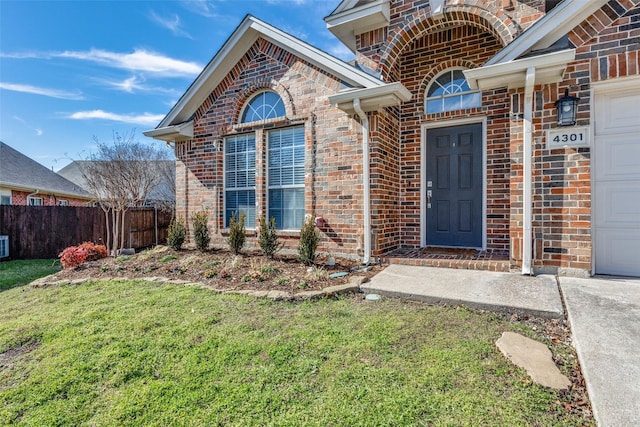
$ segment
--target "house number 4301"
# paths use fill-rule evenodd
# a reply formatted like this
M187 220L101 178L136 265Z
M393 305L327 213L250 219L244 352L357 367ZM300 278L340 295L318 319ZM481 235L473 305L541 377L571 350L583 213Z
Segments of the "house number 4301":
M589 146L589 136L590 134L588 125L585 127L557 128L547 130L546 144L548 149L567 147L582 147Z

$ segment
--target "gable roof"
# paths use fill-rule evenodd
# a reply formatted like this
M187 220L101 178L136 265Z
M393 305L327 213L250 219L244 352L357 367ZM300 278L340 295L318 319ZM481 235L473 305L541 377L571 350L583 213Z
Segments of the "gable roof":
M90 199L93 197L78 185L70 181L0 141L0 186L7 187L18 190L30 192L34 192L38 190L43 193L52 193L72 197L86 199Z
M220 83L258 38L262 38L277 46L314 65L329 72L344 81L347 85L362 88L368 88L382 86L384 82L321 50L273 26L248 14L175 105L155 129L143 133L148 136L169 141L176 140L168 138L190 138L193 134L193 127L189 123L193 115L210 94Z
M171 173L173 176L162 176L160 182L150 190L147 199L153 201L162 201L171 202L175 201L174 185L168 180L173 179L175 183L175 161L171 160L161 160L157 161L163 163L167 166L166 171ZM58 174L81 187L86 187L86 181L82 172L84 166L92 162L89 160L77 160L72 162L57 172Z

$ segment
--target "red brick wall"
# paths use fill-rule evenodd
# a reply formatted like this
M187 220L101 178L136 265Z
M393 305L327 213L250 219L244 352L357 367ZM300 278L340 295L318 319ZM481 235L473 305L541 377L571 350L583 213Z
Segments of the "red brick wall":
M82 207L86 206L88 200L71 198L72 197L61 196L57 196L53 194L48 194L37 194L32 197L39 197L43 199L43 206L57 206L60 200L67 200L69 206L77 206ZM31 193L12 190L11 195L11 201L12 205L22 205L24 206L28 204L27 201L28 195Z
M260 38L248 51L223 81L211 94L195 115L194 139L176 144L177 172L177 214L188 219L193 213L203 209L208 211L214 244L224 245L225 233L223 225L224 192L223 181L223 159L222 142L225 136L250 132L255 132L257 153L256 186L257 214L266 215L266 193L265 158L266 136L269 129L293 125L305 126L306 164L305 193L306 212L323 217L321 251L356 257L362 248L362 208L363 204L361 126L342 112L329 104L327 97L340 90L340 80ZM243 106L256 92L265 88L278 92L286 104L287 118L270 120L257 124L237 124ZM281 233L291 249L296 247L298 231ZM250 239L249 245L255 245L254 239ZM253 224L247 224L247 228L255 228Z

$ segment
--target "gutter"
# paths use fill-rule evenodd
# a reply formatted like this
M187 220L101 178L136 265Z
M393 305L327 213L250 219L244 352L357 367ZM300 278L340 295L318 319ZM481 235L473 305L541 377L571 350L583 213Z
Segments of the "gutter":
M363 131L363 181L364 203L363 211L364 221L364 251L363 264L367 265L370 263L371 251L371 232L370 215L371 211L370 204L370 168L369 145L369 121L367 115L362 108L358 97L353 100L353 107L356 112L362 121Z
M532 264L532 143L533 131L532 127L533 111L533 96L535 80L536 68L532 66L526 69L524 100L523 137L523 234L522 275L533 275Z

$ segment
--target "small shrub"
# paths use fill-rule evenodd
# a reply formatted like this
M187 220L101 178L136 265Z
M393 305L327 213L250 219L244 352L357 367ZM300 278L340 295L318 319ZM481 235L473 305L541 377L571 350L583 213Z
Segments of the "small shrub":
M77 268L85 262L87 258L87 251L77 246L70 246L63 250L59 255L60 261L63 268Z
M173 255L166 255L159 259L159 262L163 263L168 262L172 260L178 259L177 258L177 256Z
M209 269L209 270L204 271L203 274L204 277L209 279L214 278L218 275L217 271L213 269Z
M249 274L245 274L241 279L242 282L245 283L250 281L251 279L251 275Z
M275 274L280 272L281 271L277 268L270 265L264 265L259 268L260 272L266 274Z
M175 266L177 267L167 267L166 270L167 272L177 274L184 274L187 270L186 268L179 266Z
M309 265L314 263L317 255L316 252L320 237L319 233L315 227L315 216L310 216L304 223L301 230L300 239L298 249L299 258L304 264Z
M217 260L213 260L215 261L208 262L204 264L203 263L203 268L208 268L217 266L221 265L221 261Z
M299 282L297 286L298 288L299 289L303 290L308 288L308 285L306 281L303 280Z
M236 255L231 261L231 266L233 269L237 269L241 267L242 267L242 257Z
M104 265L100 267L100 271L104 273L105 272L109 271L109 267L105 265Z
M115 258L116 263L117 262L125 262L130 260L131 258L131 256L126 255L122 255Z
M91 261L106 258L108 255L107 249L105 245L98 245L91 242L85 242L78 246L81 249L85 251L87 255L86 260Z
M184 219L180 218L173 218L168 228L167 245L171 248L175 250L180 250L186 238L186 228L185 224Z
M280 277L282 278L278 278L275 283L277 286L281 286L285 285L289 283L290 279L289 277Z
M142 271L145 273L149 273L158 269L158 267L154 265L152 265L147 267Z
M224 279L230 279L232 277L229 271L224 270L220 273L220 277Z
M279 241L279 238L277 234L275 218L271 217L268 223L264 217L259 217L259 226L258 243L264 255L272 259L277 251L278 251L285 245Z
M229 228L229 236L227 240L229 246L232 252L236 254L240 253L244 245L246 239L245 222L246 217L244 213L240 213L238 218L236 221L236 216L237 212L233 212L233 213L230 219Z
M192 221L194 234L194 238L196 246L202 253L207 250L209 246L210 242L210 236L208 226L208 213L204 211L200 211L195 213L192 217Z
M315 281L323 279L328 277L328 273L325 269L321 267L313 266L307 272L306 276L309 280L313 280Z

